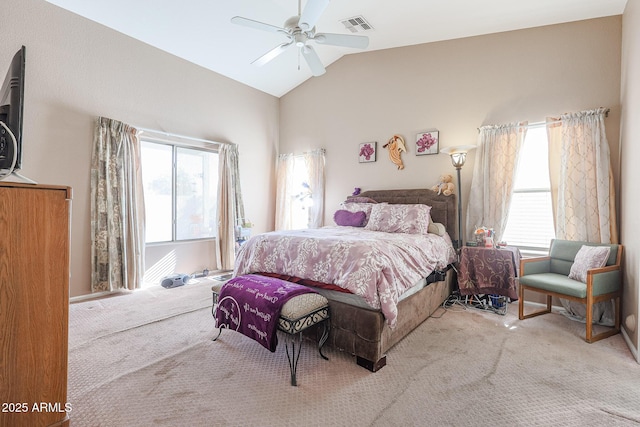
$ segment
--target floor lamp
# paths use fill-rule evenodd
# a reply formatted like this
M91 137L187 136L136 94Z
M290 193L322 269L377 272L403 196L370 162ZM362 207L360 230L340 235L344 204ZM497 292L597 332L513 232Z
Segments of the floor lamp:
M462 145L464 146L446 147L440 151L450 155L453 166L456 168L457 174L458 191L457 192L458 197L457 201L458 223L458 234L456 242L456 248L459 250L462 246L463 242L462 233L462 198L461 175L461 169L465 163L467 153L471 150L475 149L476 147L472 145Z

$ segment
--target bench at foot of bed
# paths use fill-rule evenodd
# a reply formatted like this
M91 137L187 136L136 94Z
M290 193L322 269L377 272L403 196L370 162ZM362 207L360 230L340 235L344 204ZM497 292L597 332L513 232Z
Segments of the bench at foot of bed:
M323 330L319 340L318 347L319 354L323 359L328 360L328 358L322 353L322 349L329 336L329 331L330 325L328 321L330 317L328 300L324 297L315 293L306 293L292 298L283 305L278 320L278 330L286 333L285 349L291 373L291 385L297 386L297 379L296 375L298 362L302 345L302 333L306 330L313 326L322 324ZM215 317L214 313L220 291L224 283L219 283L212 286L213 299L212 314ZM218 340L223 328L220 328L218 334L212 341Z

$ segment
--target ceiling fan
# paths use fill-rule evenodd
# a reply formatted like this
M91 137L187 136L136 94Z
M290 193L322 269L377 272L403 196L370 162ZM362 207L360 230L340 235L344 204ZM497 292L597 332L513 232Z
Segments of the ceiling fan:
M296 46L306 61L313 75L319 76L325 73L325 69L317 53L309 42L311 41L322 44L363 49L367 47L369 41L367 36L326 33L317 33L315 25L331 0L308 0L302 13L300 0L298 0L298 14L286 20L282 28L243 17L236 16L231 19L232 23L268 32L280 33L286 36L288 40L251 62L259 67L272 60L292 46Z

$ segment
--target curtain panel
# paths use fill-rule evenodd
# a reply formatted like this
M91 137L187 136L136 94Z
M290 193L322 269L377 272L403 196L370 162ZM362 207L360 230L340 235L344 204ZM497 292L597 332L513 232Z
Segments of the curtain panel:
M470 195L468 205L466 227L467 238L471 237L469 233L477 227L483 226L494 229L497 241L501 240L506 227L519 155L527 130L527 122L521 122L502 125L492 125L480 127Z
M563 114L560 119L547 119L547 131L549 139L550 168L556 235L559 239L587 241L597 243L618 243L615 203L615 191L611 167L609 146L606 136L604 120L606 108Z
M217 250L217 263L219 268L223 270L233 270L235 261L236 247L236 242L239 237L236 232L245 222L245 214L240 182L238 146L230 144L221 145L219 153L219 184L217 202L217 221L218 227Z
M618 243L618 237L615 204L615 189L611 167L609 146L606 136L604 120L607 109L598 109L564 114L559 118L547 118L547 132L549 140L550 172L556 233L556 237L560 239L598 243ZM615 311L614 301L604 301L593 305L593 322L612 327L615 323L614 315ZM586 315L586 305L564 299L559 299L569 317L584 322Z
M294 204L294 199L310 197L311 201L306 211L308 215L307 228L318 228L323 225L324 213L325 178L325 149L317 149L307 153L296 155L291 153L279 155L276 176L277 185L276 200L276 221L275 226L276 230L288 230L294 228L295 216L300 215L299 206ZM300 162L304 164L300 168ZM303 191L301 196L301 188Z
M91 284L92 292L111 291L126 289L132 290L141 286L144 273L145 237L145 213L141 167L140 144L135 128L116 120L100 117L96 121L91 171L91 211L92 269Z
M309 218L309 228L318 228L322 227L324 218L325 175L325 149L318 149L311 152L303 154L308 175L308 182L311 193L312 203L310 207Z
M292 210L293 206L291 201L294 196L294 171L295 159L293 154L282 154L278 156L278 161L276 175L276 207L275 230L287 230L292 228L292 221L293 215Z

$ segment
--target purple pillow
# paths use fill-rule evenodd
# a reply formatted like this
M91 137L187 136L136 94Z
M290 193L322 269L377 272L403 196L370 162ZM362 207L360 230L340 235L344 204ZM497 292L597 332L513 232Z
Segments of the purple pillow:
M351 212L347 210L337 210L334 215L334 220L337 225L342 226L363 227L366 222L366 215L364 211Z

